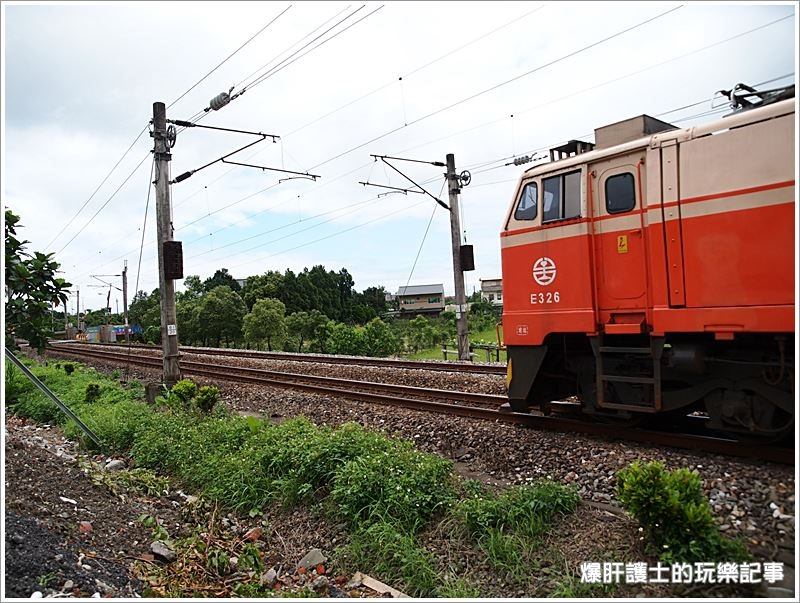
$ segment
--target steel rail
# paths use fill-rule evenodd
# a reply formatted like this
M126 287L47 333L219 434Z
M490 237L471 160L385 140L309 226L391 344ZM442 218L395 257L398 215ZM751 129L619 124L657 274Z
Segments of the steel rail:
M506 412L491 408L460 405L343 388L317 385L288 380L283 381L259 374L257 368L248 374L242 374L240 367L199 363L190 363L183 372L200 376L268 385L277 385L316 394L331 395L359 401L423 411L440 413L568 433L581 433L608 439L630 441L657 447L683 448L728 456L741 457L784 464L795 464L794 449L740 441L734 439L702 435L628 428L599 423L592 423L562 416ZM125 355L85 350L63 345L47 347L49 352L87 356L109 362L126 359ZM161 362L140 357L129 360L134 364L160 369ZM347 382L354 386L359 382ZM224 371L215 367L223 366Z
M385 393L405 396L412 395L433 399L465 402L497 408L508 400L502 395L429 388L388 383L360 381L334 377L275 371L264 369L188 361L184 360L180 363L183 372L195 374L199 371L212 370L216 375L227 374L232 378L239 378L242 374L257 377L263 381L282 386L289 386L300 383L325 384L337 390L354 388L375 390ZM58 348L48 348L58 352L72 353L99 359L111 359L127 362L128 358L126 354L113 352L102 352L98 350L88 350L74 346L58 346ZM158 368L162 366L160 358L130 358L131 363Z
M333 356L321 354L310 354L287 352L274 352L234 349L221 349L187 346L180 346L180 350L187 354L197 354L242 357L270 360L279 360L328 364L359 365L407 369L505 375L507 366L501 365L470 364L451 361L419 361L382 358L372 358L349 356ZM153 346L132 343L131 348L159 350ZM103 346L112 347L119 344L83 344L79 345ZM70 345L70 343L58 343L54 345Z

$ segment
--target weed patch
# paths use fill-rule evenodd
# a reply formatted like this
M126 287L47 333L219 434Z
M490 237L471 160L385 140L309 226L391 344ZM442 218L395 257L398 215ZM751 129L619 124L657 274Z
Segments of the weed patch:
M339 561L343 566L353 570L369 571L394 584L404 592L412 596L433 596L436 592L438 577L433 556L427 551L419 546L414 536L401 530L391 523L377 522L355 532L350 542L338 550Z

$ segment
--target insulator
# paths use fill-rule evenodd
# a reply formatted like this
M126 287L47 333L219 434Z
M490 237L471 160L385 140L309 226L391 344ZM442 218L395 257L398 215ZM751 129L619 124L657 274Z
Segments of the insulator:
M530 162L532 158L529 156L523 156L514 159L513 163L517 166Z
M228 92L223 92L211 99L210 103L210 107L215 111L220 109L226 105L230 102L230 96Z

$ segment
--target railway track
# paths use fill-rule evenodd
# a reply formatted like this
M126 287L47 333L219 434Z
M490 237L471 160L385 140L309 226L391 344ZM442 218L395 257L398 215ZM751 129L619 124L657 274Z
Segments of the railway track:
M307 392L396 407L473 418L548 430L579 433L612 439L619 439L653 445L704 451L718 454L756 459L785 464L795 464L794 449L707 435L627 428L608 424L588 422L565 414L550 415L504 412L498 407L506 400L504 396L422 388L410 386L359 381L216 364L183 361L180 366L184 374L224 380L288 388ZM163 365L161 359L127 355L123 353L87 349L86 345L75 346L62 344L47 347L47 353L90 358L109 363L127 363L160 371Z
M394 368L482 374L489 374L506 375L506 365L489 365L450 361L419 361L383 358L372 358L348 356L336 356L320 354L309 354L285 352L274 352L234 349L224 349L187 346L181 346L179 350L185 353L238 357L268 360L275 360L331 364L357 365ZM119 347L128 347L123 344L79 344L83 346L99 346L104 348ZM131 344L131 348L139 349L158 350L159 348L153 346L140 344ZM58 343L57 346L72 345L68 343Z

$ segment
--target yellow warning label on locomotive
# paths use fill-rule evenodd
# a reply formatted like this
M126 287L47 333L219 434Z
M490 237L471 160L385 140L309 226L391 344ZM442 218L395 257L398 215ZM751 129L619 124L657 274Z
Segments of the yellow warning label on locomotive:
M628 239L627 235L621 235L617 237L617 250L619 254L628 253Z

